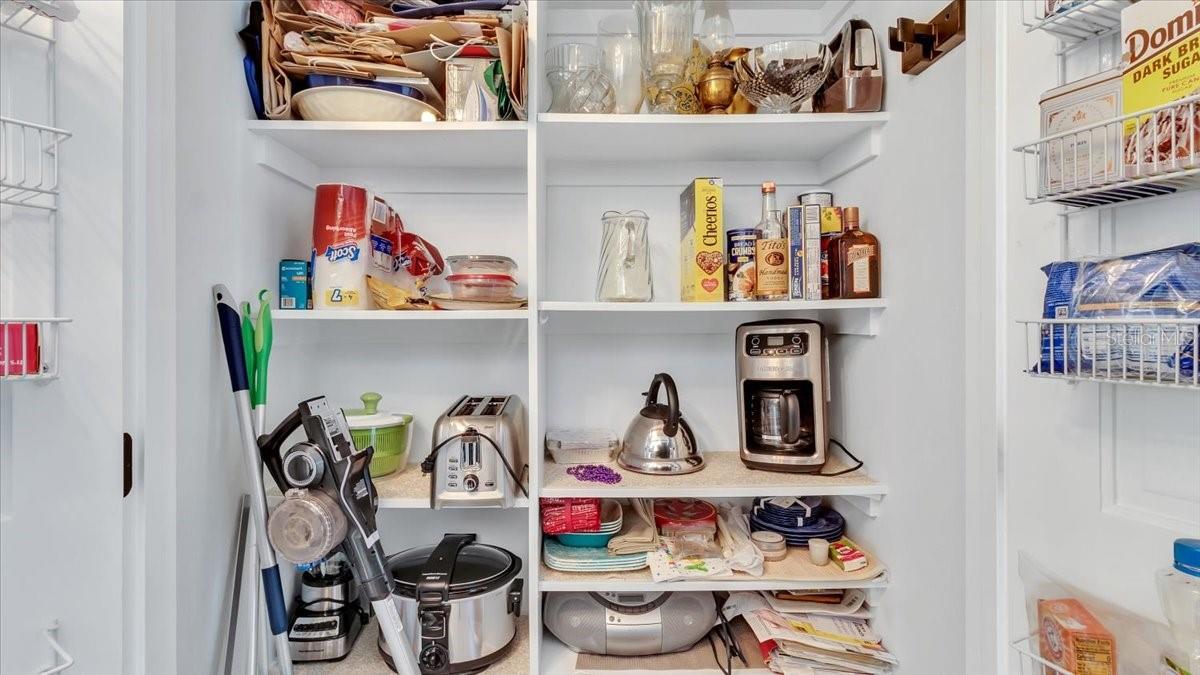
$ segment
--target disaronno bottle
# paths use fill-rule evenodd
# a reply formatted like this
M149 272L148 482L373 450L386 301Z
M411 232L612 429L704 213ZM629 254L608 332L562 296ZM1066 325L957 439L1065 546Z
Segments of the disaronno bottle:
M873 235L860 229L859 222L859 208L846 206L843 213L845 231L830 244L830 286L833 297L847 299L880 298L880 265L881 253L878 239Z
M774 182L764 182L762 186L762 216L756 227L760 236L756 243L756 253L755 257L756 271L755 298L759 300L786 300L789 294L788 242L781 215L776 203L776 187Z

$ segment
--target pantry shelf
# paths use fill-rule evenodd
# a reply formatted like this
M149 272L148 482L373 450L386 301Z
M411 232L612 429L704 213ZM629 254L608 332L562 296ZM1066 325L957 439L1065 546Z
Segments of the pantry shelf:
M345 659L335 662L297 663L294 670L297 675L380 675L392 672L383 660L378 649L378 622L374 618L359 636L352 651ZM517 633L507 654L498 662L486 668L487 675L527 675L530 671L530 648L528 620L517 621Z
M278 310L271 315L275 321L442 321L515 321L528 319L528 309L512 310L413 311L363 310Z
M1069 45L1076 45L1091 39L1113 33L1120 29L1120 14L1122 9L1131 3L1131 0L1085 0L1081 2L1059 2L1060 10L1048 12L1046 0L1021 0L1021 20L1028 33L1039 29L1053 35Z
M540 318L554 332L581 332L630 331L723 333L732 332L741 322L783 316L805 316L818 319L828 324L831 332L871 336L878 334L881 315L887 304L886 299L840 300L794 300L763 302L658 302L638 303L546 301L539 304Z
M834 496L846 499L872 517L878 514L880 503L888 491L887 486L874 481L862 469L840 476L818 476L811 474L793 474L750 470L740 459L737 452L717 451L705 453L706 467L698 472L680 475L646 475L625 470L613 463L607 465L623 477L619 483L611 485L578 481L567 473L568 466L548 460L543 464L543 485L539 496L548 497L656 498L671 497L713 498L720 497L797 496ZM850 468L842 459L831 459L823 472L832 473Z
M1015 148L1022 155L1023 183L1026 199L1031 203L1053 202L1082 209L1162 196L1200 187L1200 143L1196 140L1200 122L1200 95L1193 95L1177 101L1051 135ZM1134 125L1135 133L1125 133L1126 125Z
M844 572L833 563L820 567L811 562L806 549L791 546L785 559L778 561L765 561L763 575L757 578L737 571L732 577L685 579L663 582L654 582L649 568L622 572L564 572L551 569L543 565L540 571L540 591L579 591L652 592L666 589L682 591L752 591L786 589L791 590L825 590L850 588L881 589L888 587L889 577L885 567L871 552L867 553L871 562L866 568L853 572Z
M422 473L417 465L409 465L402 471L372 479L378 495L378 508L383 509L430 509L430 476ZM264 474L268 496L278 499L282 496L269 475ZM519 494L514 501L515 508L527 508L529 503L528 498Z
M1025 363L1031 364L1025 372L1031 376L1072 381L1094 381L1196 390L1200 390L1200 369L1195 368L1195 352L1200 334L1200 319L1038 319L1018 322L1025 330Z
M250 120L247 129L262 140L278 147L259 146L257 161L287 174L315 168L409 168L416 169L458 167L485 168L525 168L527 123L518 121L506 122L334 122L287 120ZM305 167L294 167L297 157Z
M877 156L879 149L879 132L889 119L889 113L807 113L772 115L606 115L543 113L538 116L539 144L545 144L547 160L552 161L599 162L655 161L660 162L768 161L817 162L820 177L840 175Z
M70 131L7 117L0 117L0 204L4 204L56 211L59 189L58 151L60 144L71 136Z

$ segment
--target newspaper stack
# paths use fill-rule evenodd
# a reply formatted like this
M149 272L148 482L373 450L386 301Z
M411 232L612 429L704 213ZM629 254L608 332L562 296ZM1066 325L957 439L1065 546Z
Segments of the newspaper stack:
M892 673L898 660L886 650L865 619L830 615L808 614L785 614L769 609L754 609L742 615L752 629L762 648L767 665L774 672L783 675L886 675Z

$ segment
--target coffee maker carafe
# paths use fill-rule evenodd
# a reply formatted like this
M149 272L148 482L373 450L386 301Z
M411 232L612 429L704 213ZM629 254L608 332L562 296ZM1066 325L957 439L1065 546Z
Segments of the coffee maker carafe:
M829 439L828 428L828 385L826 347L823 326L819 322L799 319L782 319L749 323L739 327L736 334L736 374L738 394L740 454L742 460L749 468L788 472L819 472L826 460Z

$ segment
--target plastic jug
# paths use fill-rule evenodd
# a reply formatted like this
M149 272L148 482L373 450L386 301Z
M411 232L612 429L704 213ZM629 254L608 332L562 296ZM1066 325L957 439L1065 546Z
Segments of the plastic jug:
M1172 567L1161 570L1158 574L1157 585L1164 612L1170 625L1175 648L1167 655L1174 662L1177 672L1189 672L1193 675L1200 675L1200 539L1177 539L1174 544L1174 563Z

